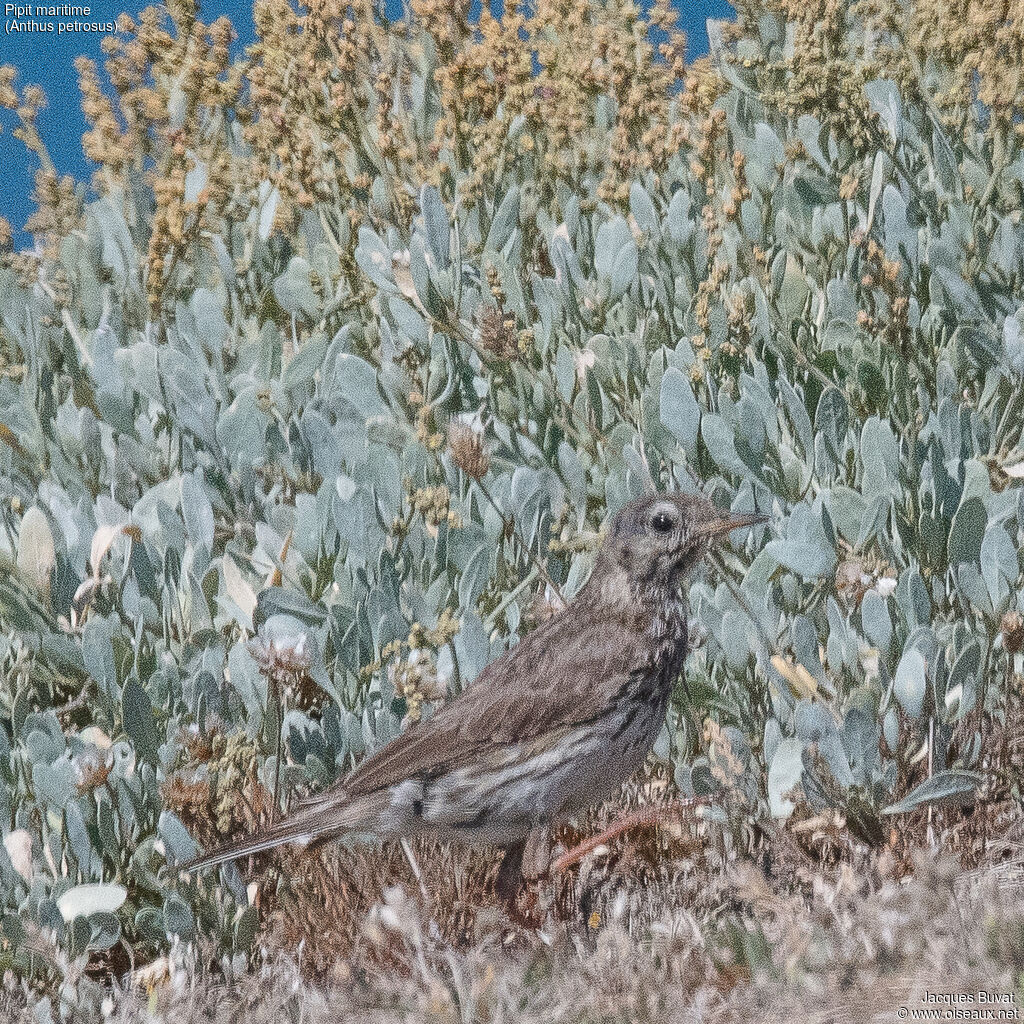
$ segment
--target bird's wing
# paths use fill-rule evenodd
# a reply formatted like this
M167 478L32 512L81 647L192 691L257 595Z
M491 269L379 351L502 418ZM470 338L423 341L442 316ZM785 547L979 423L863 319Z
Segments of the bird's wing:
M634 673L644 669L648 655L641 631L629 623L610 623L577 608L573 614L562 614L528 636L485 669L469 688L426 720L397 737L324 792L300 803L286 818L264 832L223 846L183 866L180 870L196 870L290 842L315 842L370 823L389 801L388 788L408 779L436 776L478 759L484 760L510 743L538 739L599 717Z
M599 716L635 671L643 667L644 654L638 630L595 620L577 610L575 614L561 614L530 634L486 668L463 693L367 759L336 786L350 795L372 792L411 777L433 776L471 761L509 743L533 739L577 725Z

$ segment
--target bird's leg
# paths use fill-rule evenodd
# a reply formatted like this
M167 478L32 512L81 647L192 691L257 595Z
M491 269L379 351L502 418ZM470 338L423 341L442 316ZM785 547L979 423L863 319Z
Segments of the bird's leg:
M514 905L520 889L522 880L522 868L526 842L521 841L506 847L504 855L495 883L495 892L503 903L510 906Z
M555 889L551 883L550 872L552 857L552 838L550 826L540 825L533 829L526 838L521 870L524 882L536 884L537 908L542 919L546 917L554 905Z
M550 873L552 849L550 827L545 825L534 828L528 835L524 843L521 870L524 879L531 881L546 878Z
M495 891L501 902L508 919L521 928L533 931L542 924L532 912L535 908L531 906L525 911L520 908L519 899L524 889L523 861L529 842L529 838L508 846L495 883Z
M624 833L640 825L656 824L669 817L679 818L698 807L710 803L707 797L693 797L674 801L669 805L644 807L619 819L599 834L581 843L558 858L551 866L552 873L560 873L577 863L590 853Z

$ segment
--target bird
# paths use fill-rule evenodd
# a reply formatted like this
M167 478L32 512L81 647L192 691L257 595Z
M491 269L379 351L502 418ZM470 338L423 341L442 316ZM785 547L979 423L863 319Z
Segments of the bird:
M505 848L495 888L508 897L520 882L524 855L552 825L577 815L608 797L645 761L661 729L674 685L681 676L688 645L685 581L711 548L734 530L766 522L763 514L724 512L703 495L678 491L635 498L616 513L606 531L589 578L566 607L486 666L460 694L389 742L325 791L301 801L274 825L187 862L180 871L197 871L286 844L315 845L355 834L400 841L420 836Z

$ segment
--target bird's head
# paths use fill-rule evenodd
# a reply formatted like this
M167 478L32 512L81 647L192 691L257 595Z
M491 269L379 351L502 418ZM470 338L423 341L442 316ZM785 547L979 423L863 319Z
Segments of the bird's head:
M670 494L644 496L629 503L615 516L607 532L602 551L606 569L625 574L634 591L649 592L674 588L690 573L712 545L721 542L731 530L766 522L768 517L758 514L735 514L719 509L703 496L678 492Z

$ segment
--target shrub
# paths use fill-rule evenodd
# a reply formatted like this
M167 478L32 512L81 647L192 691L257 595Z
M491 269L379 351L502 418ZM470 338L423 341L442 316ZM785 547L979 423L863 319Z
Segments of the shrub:
M547 1L470 22L467 8L414 0L406 20L387 25L363 2L335 11L258 2L256 44L232 61L228 21L203 25L189 2L120 19L104 72L80 60L87 153L98 165L91 192L55 175L34 125L42 97L0 70L0 103L18 113L21 138L41 155L32 251L16 252L0 230L0 464L5 570L0 579L0 752L5 963L45 982L53 968L32 936L53 928L66 955L153 957L172 938L206 937L223 953L247 951L258 926L240 871L178 883L166 866L266 818L283 794L326 785L444 694L459 688L585 579L606 514L647 488L702 487L725 505L771 511L773 519L692 586L690 603L704 633L657 746L683 792L714 794L727 826L832 815L844 836L878 846L896 821L949 827L945 803L1017 795L1011 712L1019 698L1022 372L1021 94L1001 55L1019 52L1020 23L973 2L963 19L931 4L787 2L741 5L737 23L715 27L711 57L686 68L669 7ZM936 48L932 17L958 20Z

